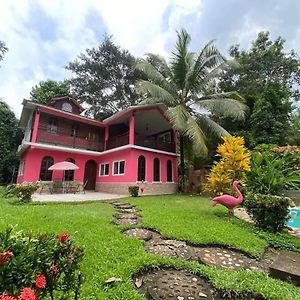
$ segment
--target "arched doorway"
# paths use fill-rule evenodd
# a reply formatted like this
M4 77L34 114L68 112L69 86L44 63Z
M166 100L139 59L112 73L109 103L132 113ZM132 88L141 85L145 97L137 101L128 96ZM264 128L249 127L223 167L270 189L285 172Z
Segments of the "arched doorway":
M95 190L96 180L97 169L97 165L95 161L94 160L90 160L86 162L85 167L84 179L85 189L88 190Z

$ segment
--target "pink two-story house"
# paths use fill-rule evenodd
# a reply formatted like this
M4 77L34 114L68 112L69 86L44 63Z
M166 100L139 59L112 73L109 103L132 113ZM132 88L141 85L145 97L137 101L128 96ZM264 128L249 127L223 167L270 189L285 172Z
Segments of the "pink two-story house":
M23 109L20 121L20 126L24 131L24 138L18 150L20 160L19 171L17 179L18 183L27 182L62 180L68 181L75 180L85 184L87 190L92 190L125 194L128 194L128 186L138 184L143 181L145 186L145 194L170 194L176 192L178 179L177 170L176 133L165 115L165 106L160 104L130 107L102 121L96 120L82 116L83 108L72 97L58 97L52 99L45 105L27 101L23 102ZM51 165L62 161L69 161L74 163L80 168L75 171L53 171L47 170Z

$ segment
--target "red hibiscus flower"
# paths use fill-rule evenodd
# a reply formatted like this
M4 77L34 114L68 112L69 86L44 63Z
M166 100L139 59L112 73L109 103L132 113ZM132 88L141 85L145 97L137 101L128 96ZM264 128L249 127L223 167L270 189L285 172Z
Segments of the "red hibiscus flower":
M0 265L2 265L9 261L13 256L14 255L13 252L8 251L0 253Z
M66 232L61 232L63 233L59 233L57 236L57 239L62 243L66 243L70 238L70 234Z
M18 300L37 300L37 297L34 291L30 288L23 288L18 298Z
M46 284L46 279L45 275L41 274L38 274L36 277L35 282L35 286L40 289L41 289L45 288Z
M2 293L4 294L0 295L0 300L17 300L15 297L7 295L8 294Z

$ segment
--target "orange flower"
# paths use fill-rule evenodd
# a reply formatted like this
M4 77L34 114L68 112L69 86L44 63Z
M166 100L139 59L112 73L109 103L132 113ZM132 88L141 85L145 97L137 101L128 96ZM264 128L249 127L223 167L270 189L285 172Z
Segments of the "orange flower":
M23 288L18 298L18 300L37 300L37 297L34 291L30 288Z

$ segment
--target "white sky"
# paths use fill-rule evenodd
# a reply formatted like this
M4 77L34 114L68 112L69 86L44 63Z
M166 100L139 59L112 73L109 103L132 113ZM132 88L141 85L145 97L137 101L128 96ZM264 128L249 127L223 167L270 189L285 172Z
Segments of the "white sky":
M64 67L84 49L97 46L102 41L104 32L113 35L114 42L139 57L148 52L158 53L167 56L176 41L176 30L185 27L192 36L192 48L198 49L211 39L216 39L217 46L223 51L227 51L231 44L238 43L245 47L249 47L250 43L260 30L269 30L274 38L280 35L288 39L287 45L298 51L299 47L300 27L299 23L300 15L299 5L300 1L293 1L267 0L263 1L215 0L108 0L0 0L0 39L6 43L9 49L0 65L0 97L4 99L19 116L22 109L21 103L24 98L28 98L31 88L40 81L48 79L60 80L70 77L70 73Z

